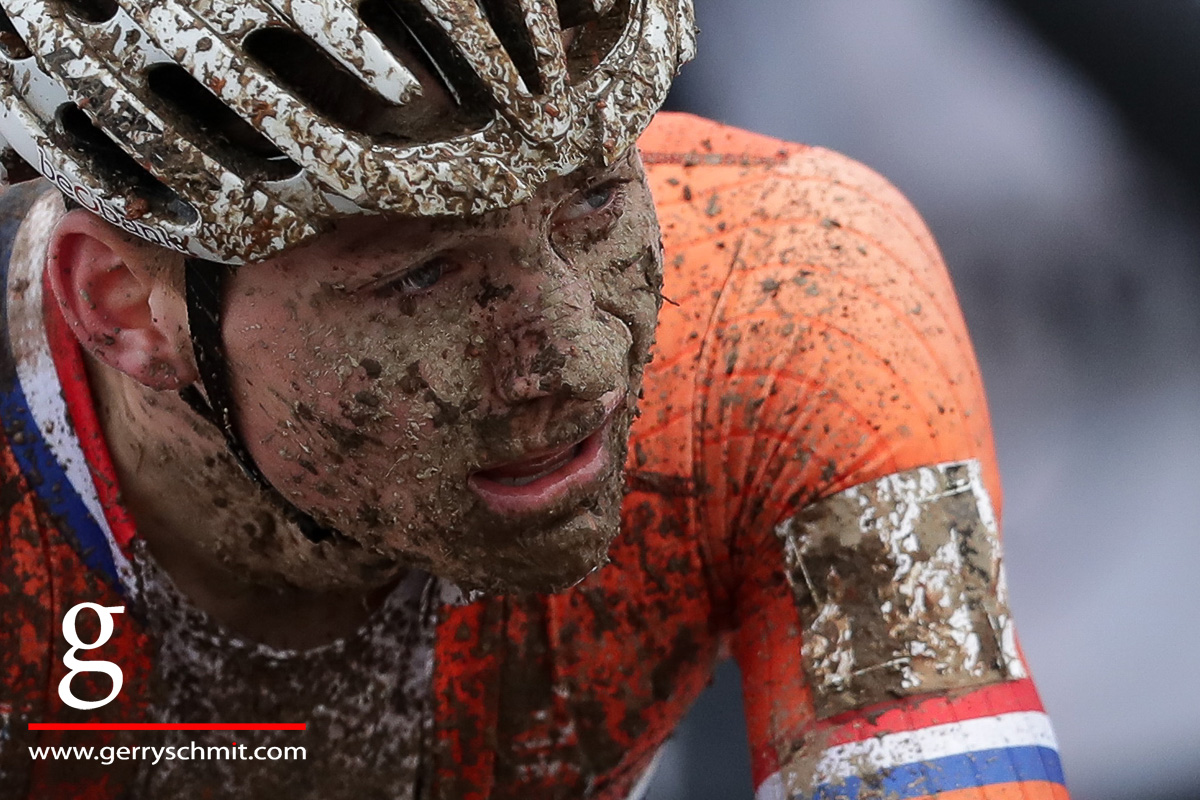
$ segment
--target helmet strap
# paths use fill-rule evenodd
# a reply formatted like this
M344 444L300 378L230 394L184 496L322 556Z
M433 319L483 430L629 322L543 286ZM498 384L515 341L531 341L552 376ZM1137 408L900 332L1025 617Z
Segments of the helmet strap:
M222 334L222 313L225 282L234 269L230 266L197 258L188 258L185 263L187 308L192 345L203 394L193 384L181 389L180 396L196 413L217 427L223 435L228 450L248 477L256 483L270 500L313 543L330 540L346 542L347 538L335 530L321 525L310 515L294 505L273 486L258 467L237 429L233 414L233 398Z

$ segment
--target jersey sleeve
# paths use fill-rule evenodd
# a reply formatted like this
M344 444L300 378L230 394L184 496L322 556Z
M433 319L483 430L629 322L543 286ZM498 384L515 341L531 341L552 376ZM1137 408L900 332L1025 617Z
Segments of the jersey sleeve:
M716 590L730 610L732 652L740 664L758 798L1065 798L1054 738L1021 658L1007 606L999 544L1000 487L982 381L947 271L924 223L898 191L868 169L826 150L778 145L773 163L713 154L697 157L673 187L695 214L670 211L667 221L690 230L673 250L686 268L684 295L710 294L696 376L693 444L699 519Z

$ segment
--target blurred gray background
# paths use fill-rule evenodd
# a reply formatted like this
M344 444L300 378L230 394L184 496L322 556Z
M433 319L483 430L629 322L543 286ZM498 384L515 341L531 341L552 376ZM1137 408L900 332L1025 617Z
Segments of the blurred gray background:
M895 182L923 213L943 248L972 330L989 393L1005 486L1004 521L1011 595L1023 643L1058 734L1068 780L1076 800L1198 800L1200 794L1200 298L1200 3L1193 0L754 0L697 0L702 49L673 92L669 106L783 138L835 148L870 165ZM651 800L752 798L737 669L727 664L671 743L651 791Z

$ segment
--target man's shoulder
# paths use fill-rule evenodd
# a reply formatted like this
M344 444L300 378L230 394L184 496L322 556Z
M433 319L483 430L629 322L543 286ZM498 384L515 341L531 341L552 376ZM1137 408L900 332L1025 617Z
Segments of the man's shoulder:
M727 285L731 271L756 270L762 266L797 264L816 257L829 260L829 232L841 229L877 243L915 241L924 257L936 252L936 246L922 218L904 195L883 176L850 157L822 147L792 143L687 114L661 112L639 142L663 232L667 296L673 300L694 296L707 306L715 300L713 289ZM870 259L863 259L836 274L854 280L857 266L866 269Z
M932 287L939 299L950 288L932 236L908 200L888 181L851 158L824 148L789 143L692 116L661 114L641 142L663 231L665 299L656 333L655 360L647 367L644 415L635 431L685 441L707 395L722 401L738 393L731 388L741 377L775 375L787 363L796 375L821 366L807 361L818 356L803 332L828 323L830 314L849 314L864 326L893 309L921 307L920 298L909 298L903 288L909 283ZM656 464L649 468L665 471L690 469L668 448L659 448L672 467Z
M879 191L881 200L892 200L900 194L885 178L852 157L824 147L788 141L687 113L660 111L638 142L651 180L673 175L679 167L695 175L740 173L750 179L756 174L784 179L803 179L817 182L841 183L851 187Z
M648 167L653 171L655 167L666 164L685 166L768 166L787 161L795 152L810 148L749 131L691 114L675 112L660 112L639 140L639 148Z
M907 198L883 176L850 156L819 146L794 143L689 114L662 111L638 141L664 229L664 238L668 249L682 241L690 243L698 238L784 221L825 220L847 216L889 218L924 234L924 223Z

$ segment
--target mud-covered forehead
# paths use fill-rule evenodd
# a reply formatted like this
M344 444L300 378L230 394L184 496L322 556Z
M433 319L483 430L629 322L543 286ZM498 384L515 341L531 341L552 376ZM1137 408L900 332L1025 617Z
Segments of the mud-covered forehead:
M663 100L676 69L692 52L694 29L688 0L485 0L465 3L448 0L166 0L151 4L122 0L0 0L6 36L0 39L0 135L8 146L80 204L142 238L203 258L232 264L258 260L316 237L334 219L356 214L473 215L522 203L540 185L591 158L612 159L635 141Z

